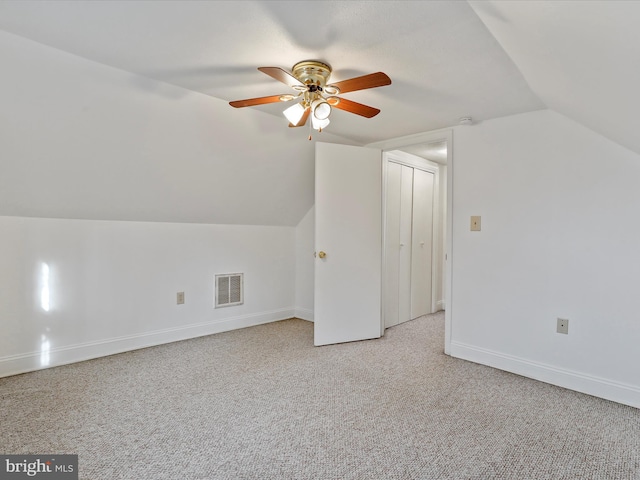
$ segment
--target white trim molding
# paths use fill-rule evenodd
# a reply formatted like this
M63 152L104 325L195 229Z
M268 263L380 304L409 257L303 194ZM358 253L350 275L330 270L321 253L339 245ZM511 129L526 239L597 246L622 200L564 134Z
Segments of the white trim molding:
M219 320L199 323L180 327L170 328L90 342L53 348L46 352L46 357L39 351L9 356L0 357L0 377L4 377L78 362L149 347L248 327L288 319L294 317L295 309L291 307L283 309L231 317Z
M640 388L634 386L605 379L598 377L529 360L458 342L454 341L451 344L451 356L495 368L554 385L635 407L640 409Z
M295 312L295 317L304 320L313 322L314 320L314 311L310 309L298 307L296 307Z

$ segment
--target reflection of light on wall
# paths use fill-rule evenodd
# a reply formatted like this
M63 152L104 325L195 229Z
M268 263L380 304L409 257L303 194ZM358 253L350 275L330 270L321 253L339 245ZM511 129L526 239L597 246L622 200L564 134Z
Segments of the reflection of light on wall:
M50 272L49 267L47 263L43 263L41 270L41 306L44 311L48 312L50 309L50 291L49 286L50 278L49 280Z
M48 339L47 339L45 335L42 335L41 350L41 355L40 360L42 368L43 367L48 366L50 362L50 343Z

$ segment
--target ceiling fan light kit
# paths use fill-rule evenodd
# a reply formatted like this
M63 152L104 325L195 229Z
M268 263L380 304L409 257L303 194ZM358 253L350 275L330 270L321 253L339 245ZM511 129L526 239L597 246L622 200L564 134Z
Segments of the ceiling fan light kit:
M314 118L320 120L324 120L328 119L328 118L331 113L331 108L328 102L323 98L319 96L311 103L311 107L313 114Z
M317 129L315 130L321 131L328 126L330 122L329 118L323 119L318 119L317 117L313 116L312 117L312 128Z
M297 99L300 101L282 112L289 121L289 127L299 127L305 125L309 116L313 117L310 127L320 132L329 125L332 107L369 118L378 114L381 110L336 96L344 93L392 84L390 79L383 71L346 80L332 84L327 83L331 74L331 67L323 62L312 60L307 60L295 64L290 73L278 67L261 67L257 69L294 89L298 94L283 94L229 102L232 107L239 108L281 102L285 102Z
M301 103L297 103L289 107L282 112L292 125L297 125L303 116L305 109Z

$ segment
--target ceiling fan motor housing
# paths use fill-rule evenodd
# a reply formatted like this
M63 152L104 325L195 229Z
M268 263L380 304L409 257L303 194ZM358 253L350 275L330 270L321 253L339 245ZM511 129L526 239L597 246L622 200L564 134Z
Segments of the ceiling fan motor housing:
M317 61L303 61L293 65L292 72L293 76L306 86L314 85L312 86L320 87L320 92L325 86L331 73L331 67L325 63Z

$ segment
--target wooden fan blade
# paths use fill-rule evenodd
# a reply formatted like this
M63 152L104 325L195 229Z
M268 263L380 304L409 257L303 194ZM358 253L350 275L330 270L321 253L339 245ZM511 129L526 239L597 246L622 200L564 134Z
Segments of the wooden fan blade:
M330 85L338 88L340 93L345 93L365 89L373 88L388 85L392 83L390 78L384 72L378 72L358 77L331 84Z
M261 97L249 99L234 101L228 103L233 107L238 108L252 106L274 103L282 101L281 98L284 95L272 95L274 96Z
M278 67L259 67L258 70L287 85L291 87L304 87L304 85L288 72Z
M338 97L329 97L329 103L332 107L362 116L367 118L371 118L377 115L380 111L379 109L362 104L353 101Z
M306 108L301 118L298 123L299 124L294 125L290 123L289 122L289 127L292 128L304 126L306 123L310 113L311 108Z

